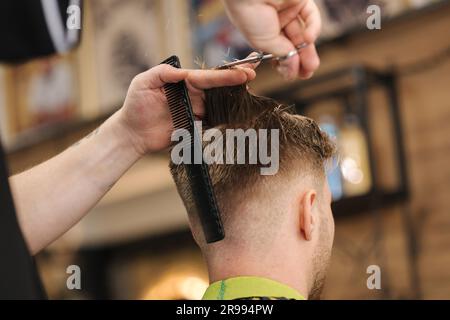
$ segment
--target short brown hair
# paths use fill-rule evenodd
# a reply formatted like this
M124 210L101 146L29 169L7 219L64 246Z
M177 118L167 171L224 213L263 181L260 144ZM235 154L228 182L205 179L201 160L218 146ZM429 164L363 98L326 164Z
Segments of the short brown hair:
M205 91L205 117L204 121L207 126L217 128L223 132L227 129L279 129L279 172L274 176L264 176L260 174L261 164L213 164L209 165L209 171L220 211L225 225L230 217L230 211L234 211L241 201L249 201L252 196L263 197L268 197L264 190L277 191L276 183L285 183L286 177L293 177L296 172L298 177L309 174L322 181L325 176L324 163L334 154L334 146L328 137L312 119L295 114L292 107L280 104L271 98L257 96L249 93L245 85L232 87L216 88ZM189 214L195 211L185 170L183 165L176 165L171 162L170 169L179 192Z

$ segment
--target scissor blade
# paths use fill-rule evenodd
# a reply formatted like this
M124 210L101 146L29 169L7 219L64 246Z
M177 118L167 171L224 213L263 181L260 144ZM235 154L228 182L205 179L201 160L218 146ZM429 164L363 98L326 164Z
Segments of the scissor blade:
M256 63L261 61L263 57L263 55L262 54L258 54L258 55L245 58L245 59L238 60L231 62L225 64L217 67L214 69L226 69L239 65L250 63Z

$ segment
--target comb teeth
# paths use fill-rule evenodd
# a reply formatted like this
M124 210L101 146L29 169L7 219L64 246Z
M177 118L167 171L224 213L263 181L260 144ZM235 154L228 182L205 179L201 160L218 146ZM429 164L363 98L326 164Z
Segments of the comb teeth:
M166 96L173 123L174 129L190 129L193 124L191 123L188 110L186 108L186 103L184 98L182 89L179 85L175 84L166 84L164 87L164 91Z
M188 104L184 96L186 94L185 89L182 82L178 83L170 83L164 85L164 93L165 93L172 119L174 129L186 129L190 131L193 129L194 123L190 120L194 117L191 116ZM176 56L172 56L161 63L170 65L177 68L181 67L179 60Z

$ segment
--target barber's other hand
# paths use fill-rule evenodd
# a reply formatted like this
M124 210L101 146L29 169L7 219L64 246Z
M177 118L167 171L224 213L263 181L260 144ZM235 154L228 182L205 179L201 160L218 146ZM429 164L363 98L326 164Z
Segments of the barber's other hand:
M319 10L313 0L223 0L229 16L232 21L240 30L249 42L252 47L259 50L281 56L285 55L299 45L305 42L310 44L307 48L303 49L300 56L296 56L280 63L277 69L286 79L303 78L309 78L319 66L320 62L314 43L320 34L321 26L321 19Z
M195 115L201 119L204 114L204 89L215 87L230 86L242 84L254 79L255 71L249 66L228 70L193 70L179 69L163 64L150 69L136 76L132 81L127 94L124 105L118 112L117 118L120 126L124 128L130 143L134 146L140 156L146 153L160 151L170 146L170 138L173 128L170 112L163 89L164 83L173 83L185 80L188 88Z

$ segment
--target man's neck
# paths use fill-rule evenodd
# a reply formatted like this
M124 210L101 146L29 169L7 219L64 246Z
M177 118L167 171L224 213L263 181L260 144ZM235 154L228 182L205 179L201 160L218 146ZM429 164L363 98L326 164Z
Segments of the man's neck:
M295 262L292 257L284 257L267 255L258 259L254 257L250 258L248 255L242 254L236 255L231 255L223 256L219 259L206 259L208 266L210 282L212 283L218 281L241 276L252 276L265 278L273 280L289 286L299 292L303 297L307 298L309 290L308 283L307 269L300 263Z

